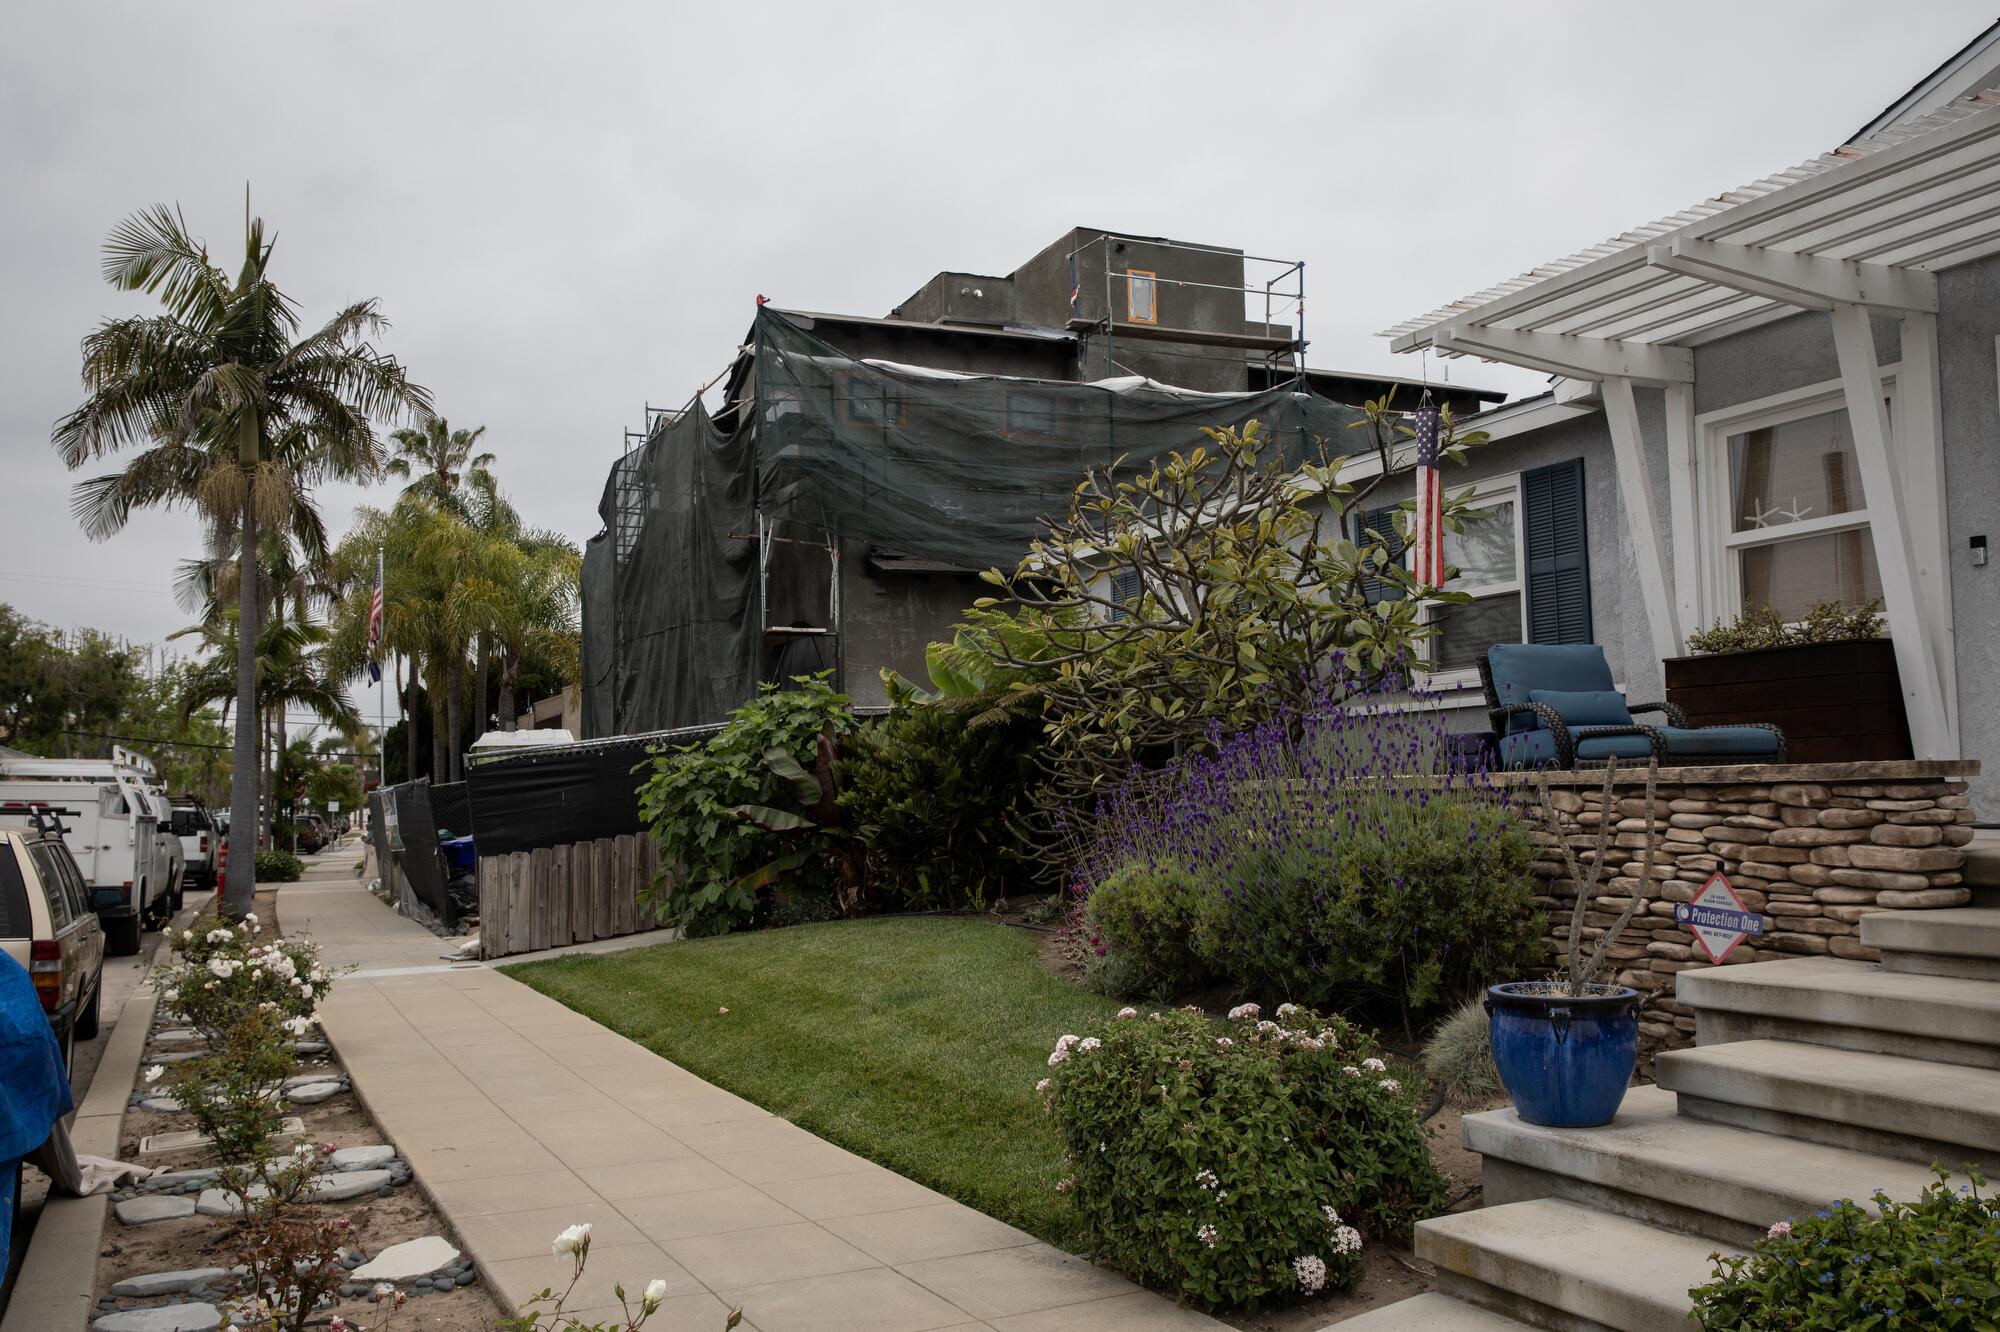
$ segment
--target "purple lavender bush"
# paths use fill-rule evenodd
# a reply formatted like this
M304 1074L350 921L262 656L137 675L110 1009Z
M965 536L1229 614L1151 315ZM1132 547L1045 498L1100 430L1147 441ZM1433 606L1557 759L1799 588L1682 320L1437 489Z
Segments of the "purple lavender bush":
M1089 972L1098 987L1165 997L1225 984L1266 1002L1394 1011L1408 1024L1446 1008L1485 983L1531 975L1546 967L1542 921L1533 905L1532 846L1520 824L1526 808L1447 727L1433 700L1389 685L1360 689L1338 662L1333 677L1310 701L1160 769L1135 772L1096 809L1077 874L1099 955Z

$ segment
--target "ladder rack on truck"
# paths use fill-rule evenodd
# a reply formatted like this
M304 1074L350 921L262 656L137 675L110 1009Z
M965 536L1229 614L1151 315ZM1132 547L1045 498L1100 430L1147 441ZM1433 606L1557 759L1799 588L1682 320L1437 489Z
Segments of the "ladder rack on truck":
M173 883L173 856L162 840L171 833L160 825L155 800L157 773L150 761L130 751L115 747L110 759L54 759L0 751L0 820L38 825L53 816L60 819L65 842L90 888L92 906L104 926L110 951L136 954L146 924L169 917L177 885Z

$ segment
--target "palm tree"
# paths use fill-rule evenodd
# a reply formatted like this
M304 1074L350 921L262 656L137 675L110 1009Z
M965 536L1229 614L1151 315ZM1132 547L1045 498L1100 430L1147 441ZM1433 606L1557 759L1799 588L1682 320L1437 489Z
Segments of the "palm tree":
M494 541L468 595L476 599L478 611L500 654L498 707L503 727L511 730L516 712L515 693L524 661L533 658L554 663L571 679L576 676L579 651L579 603L580 555L567 539L554 533L524 531L510 540Z
M233 828L258 827L256 652L260 614L256 553L260 528L288 523L300 541L301 499L324 480L373 480L384 462L373 423L402 414L423 422L431 415L428 395L370 341L386 327L373 299L350 304L303 337L297 308L268 275L273 248L260 219L246 218L243 262L234 280L214 264L177 209L162 205L132 215L111 232L102 271L112 287L158 295L165 313L107 320L83 340L83 379L89 398L54 427L53 443L70 469L128 448L139 448L121 471L79 483L72 508L90 537L99 540L121 530L134 507L193 507L215 531L233 537L241 554L235 694L237 705L231 802ZM252 902L253 875L231 879L225 909L241 916Z
M433 417L415 429L399 429L391 435L394 453L385 466L389 475L401 479L415 478L404 490L404 494L417 494L438 505L461 513L465 512L465 488L482 486L490 490L494 480L490 468L496 456L489 452L474 454L473 450L486 428L483 424L470 430L451 430L443 417Z
M281 772L287 747L285 719L290 709L304 709L342 734L352 734L363 722L345 690L326 668L324 649L330 635L325 626L303 620L286 621L274 618L262 626L255 652L256 674L254 713L266 723L269 746L269 818L275 828L279 815L276 782ZM199 635L208 653L194 664L183 684L180 701L184 718L207 704L222 702L226 708L236 697L233 676L237 650L236 619L226 614L220 621L191 627L173 636Z

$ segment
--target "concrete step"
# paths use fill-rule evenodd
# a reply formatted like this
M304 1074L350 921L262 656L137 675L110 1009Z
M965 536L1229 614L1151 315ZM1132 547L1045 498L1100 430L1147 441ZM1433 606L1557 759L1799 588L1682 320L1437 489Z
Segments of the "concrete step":
M1990 901L1981 900L1993 896L2000 891L2000 830L1988 829L1976 829L1973 842L1964 847L1966 862L1961 871L1964 884L1972 889L1975 905L1995 905Z
M1697 1044L1704 1046L1756 1039L1775 1039L1985 1068L2000 1068L2000 982L1893 972L1873 964L1828 957L1765 962L1750 965L1682 971L1676 977L1676 999L1697 1009Z
M1753 1040L1660 1053L1655 1062L1655 1083L1679 1096L1679 1113L1688 1117L1928 1164L1935 1159L1953 1167L1967 1161L1985 1165L2000 1161L2000 1071L1775 1040Z
M1570 1332L1607 1328L1625 1332L1689 1332L1690 1288L1711 1280L1717 1243L1557 1199L1539 1199L1425 1220L1416 1227L1415 1252L1436 1266L1440 1291L1538 1327Z
M1861 919L1861 942L1882 951L1883 970L2000 982L2000 908L1965 907L1948 909L1879 912Z
M1324 1328L1323 1332L1384 1332L1521 1332L1530 1325L1436 1292L1428 1292L1362 1314Z
M1796 1140L1678 1115L1675 1094L1659 1086L1633 1087L1612 1124L1593 1129L1561 1129L1529 1124L1509 1108L1465 1117L1461 1124L1464 1146L1483 1155L1484 1197L1487 1207L1551 1196L1655 1225L1744 1246L1763 1236L1773 1222L1806 1214L1844 1197L1866 1205L1878 1187L1894 1199L1915 1199L1934 1178L1927 1165L1808 1140Z

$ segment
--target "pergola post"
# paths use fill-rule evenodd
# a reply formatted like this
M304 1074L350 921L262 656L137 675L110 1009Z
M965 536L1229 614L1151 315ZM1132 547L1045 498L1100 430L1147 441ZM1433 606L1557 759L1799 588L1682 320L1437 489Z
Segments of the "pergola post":
M1633 381L1620 375L1601 380L1604 408L1610 432L1622 500L1655 654L1662 660L1682 655L1684 648L1680 619L1655 511L1655 501L1637 410Z
M1957 749L1943 703L1944 683L1924 612L1926 597L1911 535L1908 487L1890 452L1891 430L1867 308L1841 301L1830 312L1843 391L1871 522L1874 549L1915 757L1919 759L1956 758Z
M1948 737L1956 755L1959 729L1956 681L1956 650L1950 580L1950 541L1944 520L1946 503L1936 315L1914 311L1902 317L1900 329L1901 367L1897 377L1896 409L1892 423L1896 453L1907 488L1910 512L1939 514L1939 521L1913 525L1910 534L1915 569L1922 591L1921 612L1937 665Z

